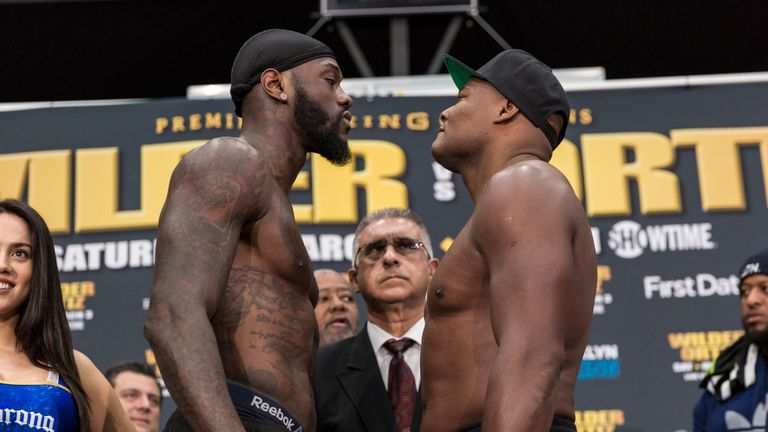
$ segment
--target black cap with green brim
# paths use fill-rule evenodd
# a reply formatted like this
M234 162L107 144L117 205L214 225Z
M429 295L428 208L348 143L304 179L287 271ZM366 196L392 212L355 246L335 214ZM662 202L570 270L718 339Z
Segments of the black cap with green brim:
M570 106L564 90L550 68L525 51L517 49L508 49L496 56L477 71L472 69L450 55L444 54L444 62L456 86L461 89L474 77L488 82L519 109L534 125L542 131L549 141L553 149L563 140L568 123ZM547 120L552 114L559 114L563 119L563 125L558 135Z
M447 54L444 54L444 62L448 70L450 75L458 89L460 90L473 78L477 78L482 80L486 80L484 77L457 59Z

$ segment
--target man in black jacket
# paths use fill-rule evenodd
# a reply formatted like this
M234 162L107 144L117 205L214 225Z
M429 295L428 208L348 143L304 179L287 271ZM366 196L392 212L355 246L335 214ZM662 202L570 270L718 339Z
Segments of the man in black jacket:
M418 215L407 209L384 209L369 215L361 221L357 228L354 243L356 253L349 274L353 286L362 294L367 307L368 321L363 330L356 336L325 347L318 352L313 383L317 410L317 432L345 431L368 432L407 432L419 430L421 410L419 393L420 375L421 336L424 326L424 306L429 281L437 267L437 260L433 258L431 244L426 228Z
M739 285L742 321L745 332L743 336L722 351L700 385L704 391L693 411L694 432L706 432L764 430L768 417L765 412L768 399L768 321L768 250L764 250L748 258L742 265L739 274Z

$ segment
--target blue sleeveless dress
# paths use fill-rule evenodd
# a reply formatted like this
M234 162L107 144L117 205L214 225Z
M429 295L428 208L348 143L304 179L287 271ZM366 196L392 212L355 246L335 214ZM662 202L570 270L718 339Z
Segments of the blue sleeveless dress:
M57 432L76 432L78 428L78 415L75 400L69 390L56 372L49 371L47 381L38 383L12 383L0 381L0 431L6 432L29 432L34 431Z

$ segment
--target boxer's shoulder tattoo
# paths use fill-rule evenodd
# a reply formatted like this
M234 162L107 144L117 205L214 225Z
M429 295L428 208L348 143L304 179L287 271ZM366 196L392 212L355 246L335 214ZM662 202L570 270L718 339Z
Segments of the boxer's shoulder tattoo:
M172 201L173 205L179 205L183 211L179 212L173 223L175 230L191 243L188 247L197 247L204 246L211 249L212 255L208 255L213 265L230 252L226 249L235 236L241 235L235 227L245 225L250 219L259 217L267 208L265 189L269 189L267 168L263 160L256 153L243 155L246 151L242 150L230 153L221 151L183 161L175 173L171 188L171 194L176 192L180 195Z
M228 211L235 214L226 214L222 216L232 216L243 210L258 204L267 184L268 171L265 162L259 154L249 149L232 152L220 152L205 160L199 161L196 175L188 179L194 187L194 195L199 197L199 201L194 203L201 206L200 210L207 210L212 211L219 210Z
M233 202L241 192L241 186L236 180L220 175L211 175L202 179L200 193L202 204L208 208L221 208Z

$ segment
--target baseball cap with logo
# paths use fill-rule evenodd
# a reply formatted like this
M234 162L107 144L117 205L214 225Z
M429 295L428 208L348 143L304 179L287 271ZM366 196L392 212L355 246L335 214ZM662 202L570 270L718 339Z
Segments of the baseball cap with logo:
M534 125L542 131L549 141L554 150L564 137L568 123L570 107L566 93L550 68L527 52L519 49L509 49L500 53L476 71L449 55L444 54L444 62L456 86L461 89L474 77L488 82L519 109ZM559 114L563 119L563 125L558 135L547 120L551 114Z
M739 283L743 282L744 279L755 274L764 274L768 275L768 248L748 258L741 267L739 274Z

